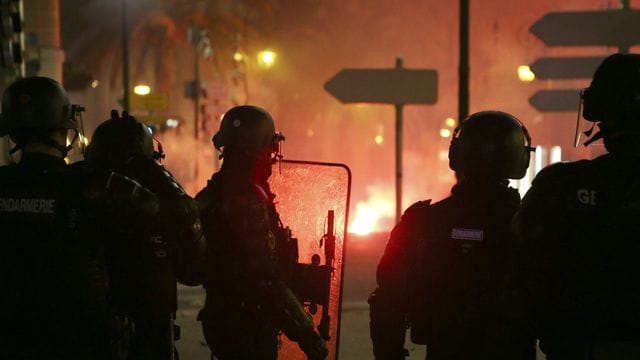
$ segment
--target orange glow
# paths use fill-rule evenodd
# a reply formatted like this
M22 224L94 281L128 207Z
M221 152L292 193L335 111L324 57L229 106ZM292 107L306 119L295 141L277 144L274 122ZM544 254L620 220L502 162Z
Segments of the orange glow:
M520 81L525 82L531 82L535 79L535 75L531 70L529 66L525 65L520 65L517 70L518 76Z
M392 219L395 215L395 205L393 191L373 186L368 189L370 194L369 199L365 202L361 201L356 204L355 213L348 229L350 233L361 236L367 235L373 232L390 230L384 228L383 220Z
M454 128L456 125L456 120L450 117L449 117L445 119L445 124L447 127Z
M369 206L365 202L361 202L356 205L356 212L354 220L349 228L349 232L358 235L363 236L367 235L376 230L376 224L380 217L380 213L376 209Z

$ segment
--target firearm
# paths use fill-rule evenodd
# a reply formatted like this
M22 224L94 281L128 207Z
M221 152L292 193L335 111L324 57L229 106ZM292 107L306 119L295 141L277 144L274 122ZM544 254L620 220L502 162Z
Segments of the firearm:
M292 237L290 229L286 228L284 233L287 237L286 248L287 255L285 255L289 263L290 269L291 288L299 299L312 315L316 314L318 310L318 305L322 306L322 314L320 323L317 327L320 335L324 340L330 340L330 320L329 307L331 284L334 269L336 239L335 234L335 212L329 209L327 220L327 231L320 240L320 247L324 247L324 253L325 263L321 265L321 258L319 254L314 254L311 259L311 263L300 263L298 259L298 243L297 239Z

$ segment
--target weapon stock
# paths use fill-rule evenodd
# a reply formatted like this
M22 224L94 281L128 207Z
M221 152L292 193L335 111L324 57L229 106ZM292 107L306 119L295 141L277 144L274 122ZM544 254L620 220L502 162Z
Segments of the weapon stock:
M321 258L317 253L313 255L310 264L297 262L294 265L294 270L292 273L292 286L295 293L308 309L311 314L316 314L318 305L322 305L322 315L318 330L322 338L326 340L330 340L330 322L329 307L331 283L334 267L336 239L334 232L335 226L335 214L333 210L328 210L328 217L327 232L320 240L320 247L324 247L325 263L320 265ZM297 246L295 246L295 252L297 256Z
M335 248L335 243L336 241L334 227L335 215L333 210L328 210L328 221L327 232L323 238L324 242L325 264L328 267L326 275L326 292L323 304L321 321L318 327L318 330L321 336L326 340L330 340L329 332L330 322L329 309L330 293L331 277L334 270ZM321 240L320 246L323 245Z

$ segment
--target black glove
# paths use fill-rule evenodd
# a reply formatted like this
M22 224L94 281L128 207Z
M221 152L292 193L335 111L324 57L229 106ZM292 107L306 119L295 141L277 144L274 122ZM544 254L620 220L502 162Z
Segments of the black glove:
M307 355L307 359L312 360L324 360L328 355L328 351L326 347L325 342L315 331L306 338L300 341L299 345L303 352Z

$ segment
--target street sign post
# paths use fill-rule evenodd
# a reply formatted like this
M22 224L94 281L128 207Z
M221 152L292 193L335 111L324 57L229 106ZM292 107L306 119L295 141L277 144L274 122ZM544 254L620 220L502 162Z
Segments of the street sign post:
M402 143L403 119L402 112L404 104L435 104L437 100L437 71L428 69L405 69L401 58L396 58L396 67L388 69L343 69L325 83L324 88L337 99L343 103L371 103L394 104L396 117L396 224L399 220L402 209Z
M640 44L640 10L630 9L628 3L623 2L623 8L614 10L558 12L552 12L545 15L533 24L528 30L548 46L613 46L618 47L620 52L624 52L632 45ZM586 79L591 77L605 56L585 57L540 58L529 66L538 79ZM579 89L562 89L558 90L545 90L539 91L529 98L529 103L538 110L543 112L576 111L579 105Z

